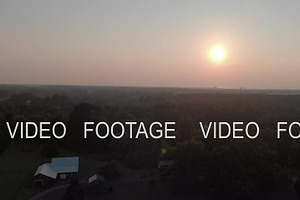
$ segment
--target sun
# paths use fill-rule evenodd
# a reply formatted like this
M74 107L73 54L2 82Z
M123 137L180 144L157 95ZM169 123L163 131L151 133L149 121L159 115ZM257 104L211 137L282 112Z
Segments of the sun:
M223 59L225 55L225 52L223 48L221 47L215 47L211 52L211 56L215 61L219 61Z

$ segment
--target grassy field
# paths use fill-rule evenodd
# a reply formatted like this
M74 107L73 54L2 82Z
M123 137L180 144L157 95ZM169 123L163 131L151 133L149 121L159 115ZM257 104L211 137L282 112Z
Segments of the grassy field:
M26 142L13 142L0 157L0 200L24 200L28 199L34 195L51 188L41 188L33 186L33 176L39 165L50 160L40 155L41 145L34 144ZM159 178L157 169L132 169L126 167L120 163L122 176L119 180L108 181L114 188L114 192L105 194L93 195L87 194L86 199L94 200L99 198L104 199L183 199L180 196L173 194L169 190L170 188L166 181L156 181L155 186L150 188L148 181L140 179L142 175L149 179L154 172L156 178ZM86 185L88 177L96 174L99 169L109 162L104 162L101 158L101 154L87 154L80 154L79 175L80 182L84 185ZM297 199L297 194L291 189L288 190L273 192L266 194L257 199L281 199L284 197L288 197L285 199ZM60 149L59 156L74 156L74 153ZM44 196L43 199L53 199L53 194ZM189 197L186 199L195 199L198 197ZM63 183L57 183L54 187L55 187ZM201 197L201 199L210 199L206 197ZM55 198L57 197L58 193L56 193ZM60 192L63 194L64 190Z
M43 146L35 144L26 142L20 142L12 142L2 155L0 155L0 199L7 200L22 200L27 199L37 193L42 192L43 188L34 187L33 182L33 176L36 171L38 166L46 162L50 162L50 160L40 155L40 151ZM60 149L60 154L66 155L71 153Z
M9 200L25 200L42 191L49 189L50 188L41 188L33 186L33 176L36 171L38 166L46 162L50 162L50 158L43 157L40 153L42 145L27 142L15 141L17 142L12 142L2 155L0 155L0 199ZM78 177L81 183L87 183L87 179L91 176L97 173L99 169L107 164L108 162L104 162L101 158L101 154L92 154L86 153L79 155L80 159L79 166L79 175ZM130 169L121 164L120 163L122 174L121 180L116 180L123 182L134 181L140 179L141 175L149 176L152 171L156 169ZM59 152L59 156L73 156L75 154L66 150L60 149Z
M12 142L6 150L0 157L0 199L10 200L21 199L25 199L35 192L32 183L34 174L38 166L42 163L48 161L39 154L41 146L39 145L31 145L27 143L21 142Z

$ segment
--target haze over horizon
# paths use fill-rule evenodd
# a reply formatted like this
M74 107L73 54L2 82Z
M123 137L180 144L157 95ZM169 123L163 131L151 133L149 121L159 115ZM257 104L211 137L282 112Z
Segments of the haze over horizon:
M21 1L3 0L0 5L0 84L93 85L126 86L181 87L205 87L275 89L300 89L300 55L300 23L299 1L251 1L247 2L234 0L222 1L149 1L72 1L68 0L60 1L56 0L44 2L36 0ZM224 59L218 62L211 59L210 54L211 49L218 45L223 46L225 53Z

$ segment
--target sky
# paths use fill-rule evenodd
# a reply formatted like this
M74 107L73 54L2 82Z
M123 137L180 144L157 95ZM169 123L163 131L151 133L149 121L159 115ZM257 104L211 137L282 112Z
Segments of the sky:
M154 0L150 1L134 0L125 1L121 0L99 1L53 0L49 1L31 0L0 0L0 84L102 85L117 86L192 87L250 88L263 89L300 89L300 1L254 1L229 0L225 1L201 1ZM213 60L209 54L215 46L222 46L226 56L220 61Z

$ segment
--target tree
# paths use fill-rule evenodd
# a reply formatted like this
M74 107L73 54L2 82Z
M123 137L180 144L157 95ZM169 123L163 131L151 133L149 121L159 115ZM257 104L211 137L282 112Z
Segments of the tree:
M98 173L99 174L103 175L106 179L111 179L120 178L122 174L121 173L121 168L119 164L116 160L112 160L111 162L110 160L110 163L101 168L100 169Z
M89 135L87 139L83 139L84 122L96 122L101 121L102 117L100 108L91 104L85 103L77 105L76 105L71 112L69 118L68 127L69 129L64 141L66 147L69 149L80 152L85 151L91 151L95 148L96 148L107 151L108 149L108 140L99 140L95 134L93 134ZM100 129L99 131L102 131L101 128L103 128L102 126Z
M231 199L250 199L256 197L254 196L261 192L269 191L280 186L287 186L288 180L282 169L276 163L275 152L271 151L266 144L256 140L239 140L237 141L230 141L229 143L216 148L210 153L205 172L206 172L205 183L208 190L212 190L218 194L229 197Z
M9 112L4 115L4 119L2 120L0 120L0 130L6 130L0 133L0 154L2 154L8 146L9 145L11 140L9 134L9 133L6 127L5 126L6 122L12 123L11 122L13 121L14 117L14 115L10 112ZM3 124L2 122L3 120Z

